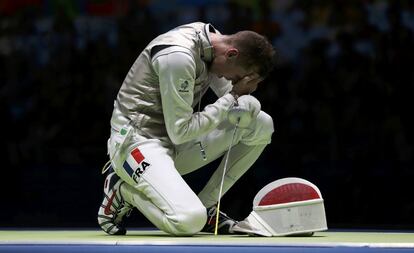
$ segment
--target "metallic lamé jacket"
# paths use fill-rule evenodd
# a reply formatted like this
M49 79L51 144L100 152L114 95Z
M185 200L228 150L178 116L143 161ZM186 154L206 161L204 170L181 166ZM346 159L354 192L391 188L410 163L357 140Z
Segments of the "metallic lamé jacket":
M166 108L173 110L175 106L183 106L174 104L162 107L162 98L160 90L159 77L154 67L154 58L161 53L175 53L167 51L170 50L180 48L186 53L191 54L195 67L195 75L193 87L191 91L193 95L193 102L191 106L194 107L199 101L208 88L212 88L219 98L214 109L221 112L214 116L222 119L224 114L232 104L235 99L228 93L231 89L231 83L223 78L219 78L208 71L209 64L213 59L214 55L213 48L210 41L209 32L219 33L215 28L208 24L198 22L181 26L157 37L144 49L138 57L129 71L120 89L114 104L114 108L111 120L111 126L114 131L119 131L124 125L129 123L133 125L137 134L146 139L158 139L164 142L178 144L173 142L168 134L164 116ZM204 134L202 129L200 129L200 134Z

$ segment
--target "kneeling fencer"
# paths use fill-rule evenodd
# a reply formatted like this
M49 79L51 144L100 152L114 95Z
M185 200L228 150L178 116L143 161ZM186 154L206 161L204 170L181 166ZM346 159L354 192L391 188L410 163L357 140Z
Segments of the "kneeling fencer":
M112 235L124 235L126 231L122 224L122 220L135 207L161 230L172 235L183 236L192 235L201 231L213 232L215 227L216 207L220 192L222 196L255 162L271 139L274 130L272 118L261 110L259 101L250 94L274 67L275 51L266 38L252 31L243 31L229 35L223 35L211 25L198 22L180 26L154 39L140 54L129 71L117 95L111 120L111 134L107 144L110 162L106 168L108 174L104 184L104 198L98 213L98 223L105 232ZM225 154L231 142L232 148L227 157L227 167L223 176L225 158L197 196L183 179L182 175L195 171ZM233 233L232 229L237 222L221 212L217 212L219 233L224 234ZM201 110L200 105L201 100L208 87L214 91L218 99ZM223 177L223 187L220 191ZM234 131L236 124L238 129Z

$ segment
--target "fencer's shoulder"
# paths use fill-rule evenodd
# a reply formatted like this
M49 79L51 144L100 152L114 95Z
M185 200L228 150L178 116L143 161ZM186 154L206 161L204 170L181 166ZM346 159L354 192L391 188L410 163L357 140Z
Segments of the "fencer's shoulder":
M188 75L195 76L196 66L195 60L191 53L187 50L177 46L173 46L177 48L175 49L163 50L153 57L152 61L152 65L156 73L160 75L160 72L173 74L175 76L184 76Z
M176 28L184 28L188 27L195 28L199 29L204 27L206 24L206 23L199 21L195 21L197 22L194 22L182 25Z
M175 45L173 46L164 47L162 50L157 51L152 57L152 62L156 61L158 59L163 56L167 55L171 58L174 58L181 61L185 59L189 61L195 62L194 61L194 56L192 52L192 51L187 48L180 46Z

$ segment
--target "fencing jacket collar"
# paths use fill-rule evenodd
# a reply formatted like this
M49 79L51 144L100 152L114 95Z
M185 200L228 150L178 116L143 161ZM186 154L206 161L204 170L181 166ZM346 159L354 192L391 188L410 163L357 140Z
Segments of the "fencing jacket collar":
M212 43L211 45L210 32L220 34L211 24L205 24L204 28L202 32L205 33L205 36L199 36L201 41L201 57L204 61L209 63L213 60L214 56L214 49Z

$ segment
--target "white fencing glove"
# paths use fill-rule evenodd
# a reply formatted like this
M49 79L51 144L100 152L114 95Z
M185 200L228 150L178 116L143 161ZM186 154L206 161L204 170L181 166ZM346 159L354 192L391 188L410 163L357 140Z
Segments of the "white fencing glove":
M241 128L245 128L250 124L252 120L256 118L259 113L261 109L261 105L259 101L254 97L250 95L242 95L237 99L238 105L237 104L229 110L228 114L228 118L229 122L235 125L236 125L239 120L239 125L237 125Z

